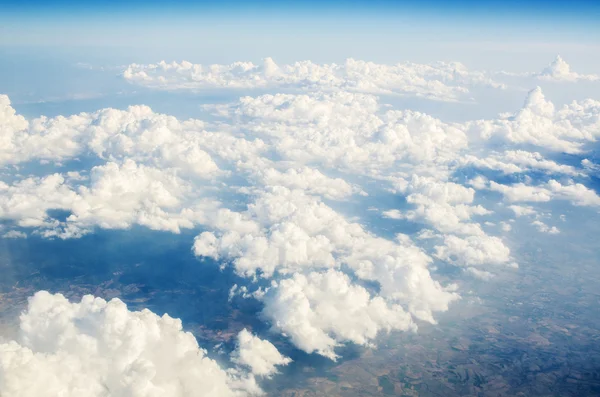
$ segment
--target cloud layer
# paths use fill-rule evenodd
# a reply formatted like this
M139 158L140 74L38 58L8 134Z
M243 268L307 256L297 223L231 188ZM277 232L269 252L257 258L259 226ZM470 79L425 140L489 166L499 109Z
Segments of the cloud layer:
M429 65L406 62L393 65L388 65L351 59L347 59L343 64L319 64L308 61L303 61L285 65L277 65L272 58L265 58L260 66L249 62L237 62L227 65L209 65L193 64L187 61L167 63L163 61L156 64L131 64L123 71L123 77L130 82L152 88L171 90L198 90L214 88L273 89L334 90L380 94L401 94L439 100L456 100L468 93L468 85L485 86L503 89L503 85L494 81L483 73L468 70L463 64L456 62L447 63L441 62Z
M600 132L600 102L590 99L556 107L538 87L529 92L521 109L492 119L447 122L421 112L387 106L381 94L405 94L453 101L466 92L464 86L498 86L483 74L468 71L461 64L404 64L389 66L351 60L342 65L319 65L309 62L278 66L269 58L260 66L244 63L206 67L185 63L128 66L124 78L149 87L169 89L239 88L284 89L288 92L241 97L231 103L204 106L214 117L210 121L177 119L142 106L28 120L15 112L6 96L0 96L0 164L4 166L0 189L0 218L5 224L1 234L8 239L32 233L48 238L78 238L97 229L125 229L135 225L177 233L185 228L200 230L191 249L200 259L210 257L233 269L248 282L237 289L241 296L261 301L263 319L300 349L336 359L336 347L349 342L370 347L380 331L417 330L419 323L436 323L436 313L446 311L461 295L461 279L443 278L435 271L438 264L458 268L460 274L485 280L518 267L503 236L512 231L510 216L535 216L539 204L560 200L576 207L599 207L600 197L587 183L595 168L593 162L562 163L559 154L585 155ZM287 361L271 344L242 332L235 361L242 372L267 377ZM537 218L528 220L539 233L558 234L558 229ZM222 386L237 391L226 370ZM386 222L394 232L384 233L375 222ZM38 350L24 340L18 349ZM490 194L501 198L506 205L489 200ZM57 209L66 216L54 216Z

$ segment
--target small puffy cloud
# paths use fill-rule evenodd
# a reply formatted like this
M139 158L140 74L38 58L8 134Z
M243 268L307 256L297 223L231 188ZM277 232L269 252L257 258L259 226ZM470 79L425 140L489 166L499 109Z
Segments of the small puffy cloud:
M259 338L245 329L244 329L237 335L237 345L236 349L232 355L232 361L241 366L249 368L250 372L256 376L269 377L277 372L277 366L283 366L290 363L291 359L282 355L273 344L268 341Z
M206 355L206 351L200 348L192 334L183 331L181 321L165 315L160 317L148 310L129 311L124 303L117 299L107 301L87 295L78 303L71 303L60 294L53 295L43 291L30 298L28 308L20 318L20 340L0 344L0 389L5 395L26 397L55 396L99 396L184 397L200 392L214 397L239 396L261 393L251 374L225 370Z
M500 238L486 235L482 236L470 236L462 238L452 235L444 237L444 245L436 246L436 256L440 259L466 267L473 267L489 265L507 265L511 260L509 248L505 246Z
M594 163L588 159L583 159L581 162L582 167L588 171L596 172L600 171L600 167L599 165Z
M469 267L465 269L465 271L475 277L486 281L490 280L494 278L494 274L486 271L471 267Z
M392 209L392 210L383 211L381 215L385 218L400 220L401 219L405 219L405 215L400 211L396 209Z
M467 180L467 185L469 185L478 190L482 190L487 188L488 184L488 179L480 175L479 175L474 178L468 181Z
M331 178L323 174L319 170L307 167L292 168L282 172L272 168L257 171L266 186L284 186L293 189L300 189L310 194L315 194L333 200L342 200L347 198L360 190L350 185L344 180L340 178Z
M538 74L536 76L537 78L542 80L566 82L589 81L600 81L600 76L594 74L586 75L581 74L571 71L570 65L559 55L551 63Z
M533 208L529 206L511 205L507 207L514 212L514 214L518 217L537 214L537 213Z
M509 202L546 202L551 200L553 196L549 190L541 186L532 186L521 183L510 185L504 185L491 181L489 186L490 190L499 192L503 194L505 200Z
M402 214L388 211L386 215L400 215L406 219L424 221L442 233L453 233L473 235L484 234L478 223L470 222L472 215L486 215L492 213L480 205L471 205L475 196L475 190L453 182L440 181L436 178L413 176L410 181L402 182L399 186L401 191L408 194L405 201L415 206L415 210L409 210Z
M10 230L2 235L3 238L17 239L20 238L27 238L27 234L23 232L15 230Z
M600 81L600 76L593 74L580 74L571 70L571 66L558 54L555 59L539 72L516 73L504 71L493 73L496 77L503 76L526 78L547 82L556 82L563 83L568 82L572 83L583 82L591 82Z
M537 220L531 223L532 225L536 227L538 231L542 233L553 234L559 234L560 230L554 226L550 227L541 221Z

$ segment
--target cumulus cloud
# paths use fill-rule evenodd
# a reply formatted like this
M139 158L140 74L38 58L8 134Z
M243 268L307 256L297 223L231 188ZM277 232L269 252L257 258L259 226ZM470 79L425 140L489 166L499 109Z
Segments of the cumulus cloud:
M417 330L411 317L401 306L387 303L382 297L372 297L366 289L351 282L347 275L335 270L324 272L312 272L307 275L296 274L290 278L284 279L269 289L262 299L265 305L263 315L272 322L274 328L289 336L296 346L309 353L316 352L333 360L337 357L333 349L342 342L348 341L363 345L369 344L380 330Z
M266 340L262 340L245 329L244 329L237 335L237 347L235 351L232 355L232 361L237 364L249 368L252 374L263 377L268 377L277 372L277 366L283 366L290 363L291 359L282 355L273 344Z
M537 230L543 233L552 234L559 234L560 230L554 226L550 227L541 221L537 220L530 223L533 225L537 228Z
M257 171L262 179L264 184L268 186L282 186L294 189L299 189L311 194L322 196L328 199L337 200L342 200L347 198L353 194L359 192L365 194L359 189L351 185L341 178L332 178L325 175L316 169L305 167L299 168L289 168L284 173L273 168L269 168Z
M577 206L588 206L595 207L600 206L600 196L593 190L580 183L571 182L564 185L555 180L551 180L543 184L534 186L521 183L510 185L505 185L490 181L489 189L503 194L505 201L512 202L547 202L553 199L566 200ZM512 208L518 216L520 208L516 206Z
M3 238L17 239L20 238L27 238L27 234L23 232L15 230L10 230L2 235Z
M493 279L495 274L472 267L468 267L467 269L466 267L466 272L479 279L487 281Z
M410 64L391 67L352 61L340 66L305 63L279 66L267 61L261 66L241 64L203 68L188 64L131 65L129 79L151 86L190 88L218 87L304 87L304 93L268 94L241 98L231 103L205 106L219 121L181 120L154 112L146 106L132 106L124 110L108 109L71 116L28 120L16 114L5 96L0 101L0 164L15 166L41 160L45 173L21 176L12 167L0 183L0 219L46 237L75 238L97 228L122 229L137 225L176 233L185 228L202 227L192 246L195 256L215 258L250 280L263 279L271 287L253 292L250 283L239 288L243 297L259 299L264 304L263 317L302 350L336 358L336 347L346 342L370 346L379 331L414 330L417 320L435 323L435 317L460 296L451 280L443 286L429 269L436 260L445 261L480 279L488 279L508 267L516 267L507 243L490 233L510 230L510 224L491 218L496 207L478 200L490 190L501 193L517 216L533 214L537 209L512 203L567 200L576 205L599 206L600 197L581 182L592 165L582 162L583 170L548 159L547 151L581 152L598 136L600 107L596 101L575 102L558 110L536 89L530 93L523 108L510 117L461 123L447 122L417 111L389 109L376 94L404 91L426 96L432 90L449 98L459 83L487 83L456 65L427 66ZM288 361L269 343L242 332L234 360L242 368L237 371L268 377ZM384 236L373 233L359 211L364 199L383 192L389 197L376 204L384 217L411 222L422 228L413 238L403 234ZM489 169L511 174L538 171L572 177L574 181L503 183L477 175L464 184L460 176L464 168ZM80 168L57 172L53 163L71 159ZM64 220L52 214L55 209L65 213ZM242 383L252 378L236 378Z
M156 230L166 230L178 233L181 228L190 228L199 223L206 223L205 214L208 210L214 208L214 203L198 200L189 207L184 206L183 201L187 195L192 194L190 186L172 173L137 164L132 160L127 160L121 165L111 162L92 168L90 175L90 184L74 187L60 174L53 174L45 177L27 178L12 185L0 184L0 217L14 220L20 227L33 227L48 229L43 232L45 236L76 237L88 232L97 226L108 229L125 229L134 224L142 225ZM49 216L49 210L66 210L70 215L62 222Z
M230 222L223 222L220 233L204 232L197 237L193 247L196 255L230 260L238 273L252 277L259 275L263 277L297 275L307 272L318 274L329 269L340 269L344 264L361 279L378 282L381 287L380 298L405 305L409 313L422 320L434 322L433 312L447 310L449 304L459 296L433 280L428 270L431 259L406 236L399 236L395 242L371 235L358 224L349 222L319 200L300 191L277 187L259 195L242 216L247 221L237 223L240 227ZM314 299L329 299L324 295L318 295ZM334 338L330 348L337 344ZM326 350L312 349L321 352ZM276 323L280 319L272 319Z
M397 185L404 193L408 193L405 200L417 208L406 211L403 218L414 220L420 219L426 222L442 233L451 233L479 235L484 234L478 223L470 222L472 215L489 215L490 211L479 205L472 205L474 198L475 190L456 183L437 180L433 178L413 176L405 185L404 181L397 181ZM398 216L397 212L391 214Z
M552 174L562 174L574 176L583 174L572 166L557 163L553 161L545 159L539 152L531 152L520 150L510 150L501 153L493 152L484 158L480 158L470 155L465 155L462 160L465 165L471 165L478 168L484 168L501 171L505 174L524 173L532 171L540 171Z
M514 212L517 217L519 217L529 215L534 215L537 213L533 208L529 206L511 205L507 207Z
M464 132L431 116L419 112L409 111L385 110L373 95L339 92L335 93L317 93L313 95L293 95L289 94L263 95L255 98L243 97L239 102L214 109L219 114L233 119L246 131L272 145L278 155L288 160L308 164L318 164L322 167L333 168L355 175L379 176L392 167L407 174L418 164L429 173L443 172L445 164L454 160L458 152L467 148L468 140Z
M491 74L496 78L502 80L501 77L509 77L524 78L529 81L548 82L568 83L591 82L600 81L600 76L593 74L582 74L572 71L570 65L558 54L556 58L540 71L532 72L517 73L505 71L496 72Z
M464 65L457 62L439 62L432 64L401 63L393 65L388 65L351 59L347 59L343 64L318 64L307 60L287 65L278 65L270 58L265 58L260 66L249 62L237 62L227 65L207 65L193 64L187 61L167 63L163 61L156 64L131 64L123 71L123 77L128 81L151 88L173 90L199 90L211 88L292 88L308 90L338 90L382 94L400 94L442 100L455 100L468 93L468 86L482 86L496 88L505 88L502 84L496 82L484 73L468 70Z
M570 66L559 54L550 64L535 76L542 80L569 82L586 81L596 81L600 80L600 76L594 74L584 75L571 71Z
M436 256L441 259L463 266L470 267L488 265L500 265L509 264L511 259L510 254L510 250L505 246L500 238L486 235L480 236L470 236L463 238L452 235L449 235L444 238L444 245L436 246ZM511 262L509 266L514 266Z
M600 102L590 99L565 105L557 110L553 103L546 99L539 86L529 93L522 108L514 114L494 120L483 120L468 122L464 126L472 134L479 135L485 139L502 139L513 144L526 145L532 145L554 151L560 151L573 154L583 152L585 144L596 140L599 136L600 116Z
M70 303L64 296L41 291L30 298L27 311L21 315L19 340L0 344L0 391L9 396L136 396L145 397L158 396L181 397L201 394L208 396L244 396L262 393L252 373L237 369L227 370L208 357L206 351L199 347L193 334L183 331L181 321L170 317L166 314L160 317L148 310L129 311L124 303L117 299L109 301L87 295L79 303ZM252 363L250 370L256 369L262 375L274 365L285 364L282 360L274 359L274 350L259 351L257 360L267 366L261 366L253 361L257 348L247 347L247 338L254 338L246 332L242 334L243 364ZM255 338L249 343L257 343Z

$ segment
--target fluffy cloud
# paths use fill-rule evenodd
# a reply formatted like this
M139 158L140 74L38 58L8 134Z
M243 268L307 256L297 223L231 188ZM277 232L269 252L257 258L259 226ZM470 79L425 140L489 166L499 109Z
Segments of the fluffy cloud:
M261 393L251 372L246 372L238 369L226 370L207 356L207 352L199 347L193 334L183 331L181 321L164 314L161 318L147 309L137 312L129 311L124 303L117 299L107 301L87 295L78 303L71 303L60 294L53 295L43 291L30 298L28 309L20 318L20 340L0 344L0 391L9 396L97 396L182 397L194 395L219 396L244 396ZM245 332L240 337L240 361L263 376L266 371L273 371L273 366L286 363L284 359L277 357L273 346Z
M338 271L331 270L323 273L312 272L307 275L296 274L290 278L282 280L268 291L262 298L265 305L263 313L273 324L274 328L289 336L296 346L309 353L316 351L320 354L333 359L337 357L333 349L341 343L349 341L364 345L370 343L380 330L416 330L416 326L413 322L411 316L398 305L389 305L382 297L372 297L366 289L352 283L346 275Z
M465 165L471 165L480 168L484 168L501 171L505 174L523 173L533 171L542 171L548 173L572 175L570 176L582 175L581 171L577 171L574 167L567 165L559 164L553 161L545 159L540 153L520 150L510 150L501 153L493 152L485 158L480 158L470 155L465 155L462 159Z
M79 152L79 145L73 137L78 135L78 131L85 122L84 118L77 117L50 119L43 117L30 122L21 115L17 115L10 102L9 97L0 94L0 165L25 161L33 158L48 159L60 159L66 157L70 157Z
M554 234L559 234L560 230L554 226L550 227L541 221L537 220L532 222L532 226L533 224L537 229L539 231L543 233Z
M529 215L534 215L537 213L533 208L529 206L511 205L507 207L514 212L517 217L519 217Z
M571 82L584 81L596 81L600 80L600 76L594 74L584 75L571 71L570 66L559 54L553 62L552 62L538 74L535 76L542 80Z
M167 63L163 61L156 64L130 64L122 74L127 81L152 88L175 90L179 89L196 90L211 88L293 88L309 90L339 90L383 94L405 94L441 100L455 100L468 92L468 87L473 85L500 88L505 86L494 81L483 73L470 71L463 65L456 62L448 63L440 62L429 65L424 64L406 63L387 65L350 59L346 60L344 64L317 64L310 61L304 61L286 65L278 65L270 58L266 58L260 66L249 62L237 62L227 65L207 65L193 64L187 61Z
M3 238L10 238L14 239L19 238L27 238L27 234L26 233L15 230L10 230L2 235Z
M284 173L273 168L269 168L257 171L257 173L263 181L264 185L269 186L283 186L292 189L299 189L311 194L322 196L328 199L337 200L345 199L355 193L360 192L366 194L359 189L352 186L344 180L340 178L331 178L323 174L319 170L307 167L302 167L298 168L289 168Z
M209 179L221 173L213 157L221 161L238 161L245 162L255 158L265 145L259 140L238 138L225 131L210 132L205 129L205 123L198 120L179 121L175 117L154 113L148 106L131 106L125 110L105 109L92 113L82 113L67 117L60 116L53 118L40 117L29 121L16 114L7 97L1 96L0 104L0 138L3 143L0 155L0 164L15 164L33 160L60 161L86 155L91 155L105 160L122 161L127 159L161 168L177 168L181 173L196 177Z
M465 238L449 235L444 238L444 245L436 247L436 256L444 260L466 267L487 265L487 264L498 265L509 263L510 259L510 251L498 237L486 236L470 236ZM512 262L510 264L511 268L515 266Z
M571 153L579 153L583 151L586 143L593 142L599 136L600 126L600 102L589 99L581 102L573 102L557 110L553 104L545 98L539 86L529 93L522 109L512 115L495 120L486 120L467 122L464 127L469 130L470 134L479 135L485 139L503 139L513 144L528 145L533 145L550 150Z
M404 305L410 314L422 320L434 322L433 312L447 310L449 303L458 298L457 294L433 280L428 270L431 259L406 236L399 236L395 242L371 235L358 224L349 222L319 200L300 191L277 187L259 195L242 216L246 222L223 222L220 233L204 232L197 237L193 247L196 255L231 261L239 274L251 277L258 275L262 277L284 277L290 274L297 276L309 272L316 274L328 269L341 269L344 264L361 279L377 282L380 286L379 294L382 299ZM325 294L314 298L328 300ZM336 338L332 338L332 347L337 344ZM271 317L274 322L280 321Z
M580 182L519 183L507 185L475 175L465 186L460 177L463 168L492 169L508 174L536 171L567 175L581 182L593 166L584 162L581 169L545 158L548 150L583 151L598 135L600 104L590 100L571 104L557 110L538 89L531 92L523 108L510 117L451 124L417 111L389 109L373 92L381 94L384 81L394 93L404 89L423 96L434 88L447 97L452 94L435 81L453 84L479 78L455 65L432 68L418 65L388 67L352 61L342 66L305 64L283 66L240 64L210 68L181 64L130 67L131 79L145 79L143 84L199 88L212 85L248 87L301 86L309 89L301 94L269 94L243 98L228 104L206 106L219 121L181 120L156 113L146 106L132 106L125 110L107 109L72 116L26 120L16 114L4 96L0 113L0 163L16 165L36 160L49 162L37 176L24 176L7 167L6 182L0 182L0 218L47 237L76 238L97 228L120 229L137 225L174 232L200 226L205 230L195 238L193 250L197 256L215 258L250 280L266 279L269 289L250 292L246 284L243 296L262 300L264 319L301 349L336 358L335 348L346 342L370 345L379 331L414 329L417 320L435 323L436 313L444 311L460 296L453 284L441 285L429 269L436 260L443 260L485 280L514 264L508 245L489 231L509 231L507 222L491 221L492 210L477 201L489 190L501 192L507 202L544 202L556 199L567 200L576 205L600 206L600 196ZM241 367L267 377L288 361L267 342L243 332L234 359ZM405 234L383 237L372 233L353 209L361 207L368 193L376 203L381 192L387 195L378 205L385 217L412 222L423 227L414 240ZM56 172L52 162L72 161L83 169ZM536 208L510 206L517 216L532 213ZM401 76L419 71L408 85ZM53 215L53 209L65 212L65 219ZM452 77L441 71L450 66ZM403 209L392 208L401 201Z
M206 223L205 212L217 204L197 199L189 208L183 205L188 196L192 194L190 186L170 172L135 164L132 160L127 160L121 165L111 162L91 169L89 186L83 185L73 186L59 173L40 178L28 178L11 185L0 185L0 217L14 220L20 227L34 227L43 228L45 236L76 237L88 232L96 226L109 229L125 229L136 223L156 230L166 230L178 233L181 228L190 228L199 223ZM61 222L49 216L48 210L61 210L69 212L69 216Z
M238 103L215 107L216 114L233 119L253 136L271 144L282 158L303 163L319 164L343 170L353 174L381 175L382 171L394 167L398 170L408 170L421 163L430 172L440 172L448 162L455 160L459 151L467 148L468 142L466 134L458 128L425 114L412 111L383 110L375 96L355 93L339 92L335 93L317 93L313 95L293 95L289 94L263 95L255 98L243 97Z
M456 183L440 181L433 178L413 176L410 181L397 181L397 185L402 192L407 193L406 201L417 208L407 211L402 217L412 220L421 219L429 224L442 233L454 233L474 235L484 234L479 225L469 221L472 215L486 215L492 213L481 206L474 206L470 204L474 201L475 190ZM391 215L398 217L399 213L387 213Z
M571 66L558 54L556 58L540 71L532 72L516 73L512 72L502 71L492 73L493 76L500 81L502 81L504 77L525 79L522 82L526 81L528 84L534 82L549 82L568 83L591 82L600 81L600 76L593 74L580 74L571 70Z
M489 189L503 194L505 201L512 202L547 202L554 199L566 200L577 206L591 206L593 207L600 206L600 196L593 190L580 183L576 183L572 182L564 185L555 180L551 180L546 183L536 186L532 186L521 183L510 185L505 185L490 181ZM516 215L519 215L520 209L514 207Z
M237 347L232 356L232 361L238 365L246 367L250 369L251 373L257 376L268 377L277 372L277 366L288 365L291 361L291 359L282 355L273 344L268 341L259 338L245 329L238 334L237 341Z

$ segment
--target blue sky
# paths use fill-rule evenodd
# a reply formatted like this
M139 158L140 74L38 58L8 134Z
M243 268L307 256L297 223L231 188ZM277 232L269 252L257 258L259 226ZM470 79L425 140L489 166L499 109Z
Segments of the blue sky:
M593 1L440 1L417 2L413 1L318 1L254 1L250 2L238 1L177 1L173 2L149 1L27 1L2 1L3 14L0 18L0 27L4 32L0 37L0 44L8 45L29 44L116 44L141 43L138 36L152 33L170 38L182 38L187 34L201 34L209 32L218 35L237 34L241 33L259 38L263 35L286 34L340 34L345 35L368 30L370 35L418 35L417 39L439 39L452 40L469 39L520 38L526 33L531 38L588 41L596 41L600 30L595 22L600 15L600 5Z
M15 50L17 57L56 60L116 66L136 62L154 62L160 60L187 60L198 63L228 63L240 60L258 61L270 56L281 62L293 62L304 58L319 62L340 62L349 57L387 63L405 61L425 62L459 60L471 67L487 69L510 68L515 71L525 71L539 68L559 53L567 58L579 71L593 73L600 68L600 59L595 54L600 51L600 29L596 23L600 6L592 1L509 2L489 1L417 2L413 1L293 2L268 1L254 2L228 1L223 2L95 1L1 1L3 11L0 15L0 59L15 60ZM506 54L510 54L510 65L506 64Z

